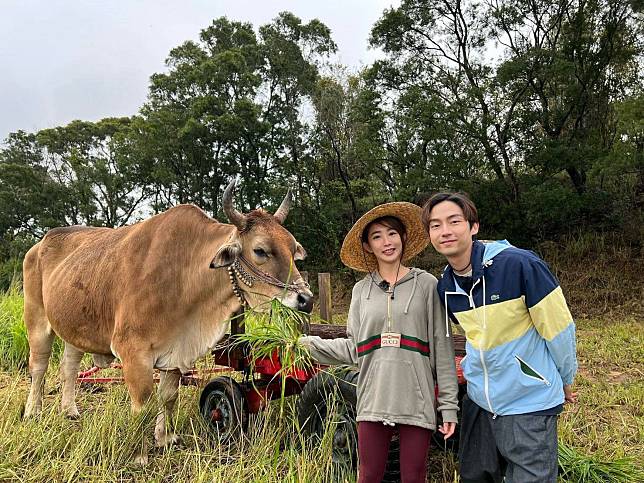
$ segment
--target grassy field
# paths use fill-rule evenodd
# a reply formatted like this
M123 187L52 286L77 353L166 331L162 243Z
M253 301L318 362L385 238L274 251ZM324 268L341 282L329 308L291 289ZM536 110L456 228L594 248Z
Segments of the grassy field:
M330 437L313 447L304 440L295 422L293 398L288 398L283 415L275 403L252 420L247 437L235 446L220 445L203 422L198 410L200 388L185 387L180 391L179 410L175 425L182 444L165 451L154 450L147 468L136 467L132 460L144 437L152 439L153 415L138 422L129 419L129 398L122 385L78 388L78 401L81 418L72 422L60 414L59 378L56 371L61 345L56 346L46 388L43 415L35 420L23 421L21 417L28 389L28 378L25 366L28 350L21 318L22 296L16 289L0 297L0 481L187 481L300 482L355 481L355 475L338 476L331 460ZM609 258L593 257L596 271L575 272L578 264L568 268L557 265L556 269L570 298L577 321L579 373L575 383L580 398L575 406L567 406L559 421L560 440L572 453L564 452L564 467L572 472L566 481L644 481L644 474L633 465L644 460L644 330L641 301L641 257L634 256L636 263L627 266L629 255L621 251ZM428 481L457 482L455 456L432 450ZM594 480L581 476L593 469L595 475L606 463L611 470L623 468L640 473L613 480L606 479ZM611 292L620 284L631 287L631 297ZM582 242L574 248L580 257L587 257ZM344 316L338 313L333 321L342 323Z

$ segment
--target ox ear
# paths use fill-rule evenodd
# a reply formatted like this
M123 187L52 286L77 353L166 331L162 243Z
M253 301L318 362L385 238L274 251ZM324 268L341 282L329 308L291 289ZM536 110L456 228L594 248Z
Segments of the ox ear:
M307 254L305 250L300 243L296 243L296 250L294 254L293 259L296 261L300 260L304 260L306 258Z
M228 266L232 264L242 251L242 246L240 242L237 238L234 238L225 243L217 252L210 264L210 268L214 269Z

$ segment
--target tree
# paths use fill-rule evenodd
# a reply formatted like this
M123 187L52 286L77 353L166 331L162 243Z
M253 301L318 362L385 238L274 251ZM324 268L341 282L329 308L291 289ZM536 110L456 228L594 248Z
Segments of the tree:
M569 1L521 0L517 1L489 0L484 2L403 0L399 8L388 9L372 30L371 43L389 54L388 60L375 65L372 74L381 90L394 93L391 112L412 113L408 99L415 99L425 103L422 117L414 116L427 128L440 127L431 134L420 126L414 126L416 137L400 129L416 143L420 152L435 152L439 161L445 148L461 156L451 174L455 182L464 166L472 177L496 178L507 187L507 199L515 204L519 202L522 187L521 178L526 172L538 173L545 179L565 170L578 193L585 191L587 171L613 141L614 131L610 122L614 100L624 97L637 81L641 43L638 39L639 26L630 2L617 0ZM477 170L482 162L486 172Z
M172 50L167 61L169 72L152 76L149 101L142 111L146 124L142 126L141 134L147 138L149 164L157 166L154 171L157 193L163 193L162 205L174 202L195 202L213 214L219 213L219 192L230 177L239 174L244 181L239 199L249 207L263 206L272 198L278 199L284 193L266 193L267 181L297 175L300 163L302 126L298 113L304 98L311 93L317 78L317 60L335 50L328 28L316 20L304 24L292 14L282 13L270 24L260 27L259 39L251 25L219 18L201 32L199 42L190 41ZM280 175L275 177L274 169L279 169Z
M67 221L71 224L83 224L113 227L124 225L130 221L148 196L147 177L144 168L131 154L131 134L129 118L107 118L95 123L80 121L74 121L67 126L41 130L36 137L43 150L44 163L50 175L60 186L64 186L70 193L65 204Z
M5 240L11 241L20 236L27 235L34 237L42 236L44 230L50 227L64 224L64 201L67 197L65 190L52 179L44 165L42 155L42 148L38 143L34 134L19 131L10 134L5 143L5 148L0 151L0 207L0 233L4 234Z

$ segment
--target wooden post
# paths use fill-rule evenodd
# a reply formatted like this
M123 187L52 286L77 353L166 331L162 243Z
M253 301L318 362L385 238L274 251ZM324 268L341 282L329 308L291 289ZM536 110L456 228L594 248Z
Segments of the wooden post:
M309 335L310 333L310 314L307 314L304 318L302 330L303 334L305 334ZM309 284L309 275L308 271L300 271L300 274L305 283Z
M318 276L319 293L320 313L320 319L330 322L332 318L331 293L330 273L319 273Z
M243 334L245 330L243 323L244 319L244 311L243 306L241 309L233 314L233 318L231 320L231 335L239 334Z

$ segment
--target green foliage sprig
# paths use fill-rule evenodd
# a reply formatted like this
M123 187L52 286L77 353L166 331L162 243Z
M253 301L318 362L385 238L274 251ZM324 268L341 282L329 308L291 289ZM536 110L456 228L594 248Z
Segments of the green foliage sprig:
M309 350L299 339L306 320L307 315L284 305L274 298L268 305L257 310L248 310L244 316L245 333L236 335L233 345L249 347L252 364L261 359L270 359L277 354L281 367L275 375L281 377L281 394L284 398L287 377L296 370L310 370L315 366ZM283 415L283 402L279 413Z

